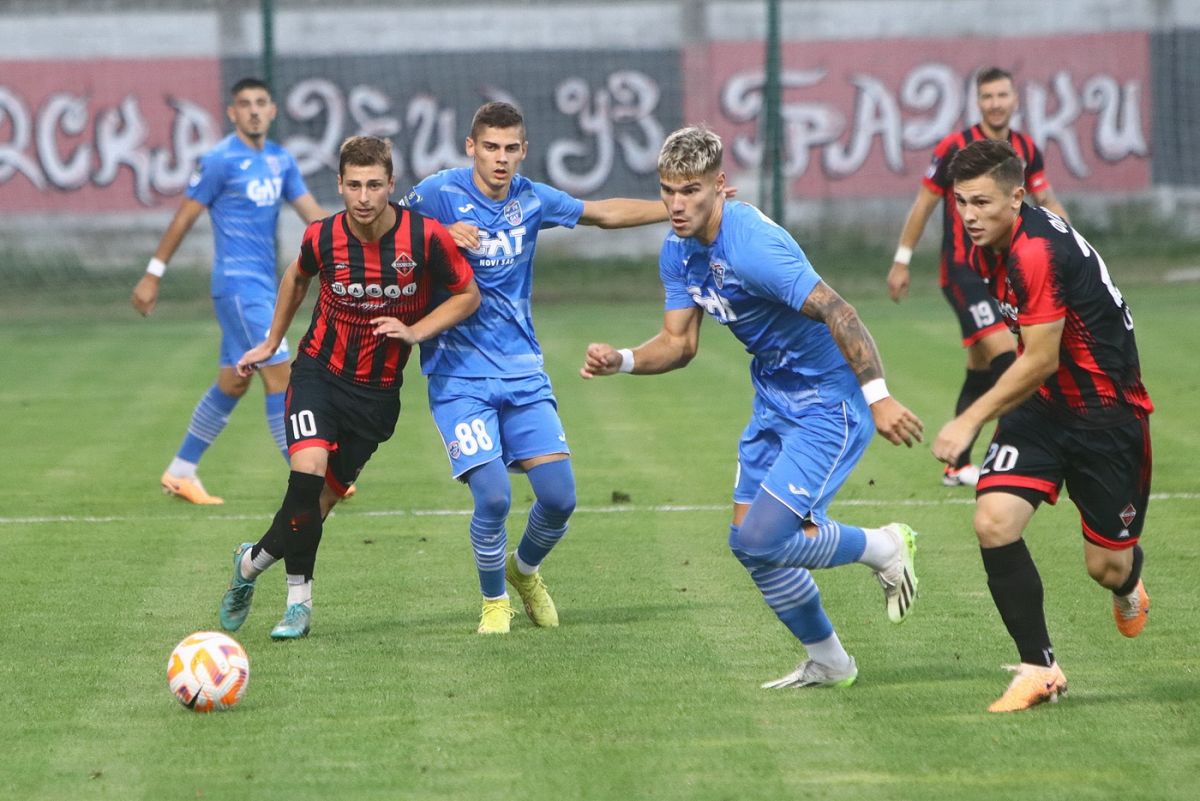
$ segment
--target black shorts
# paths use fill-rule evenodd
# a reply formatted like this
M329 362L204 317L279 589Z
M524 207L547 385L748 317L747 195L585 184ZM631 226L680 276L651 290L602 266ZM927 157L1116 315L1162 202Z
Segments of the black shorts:
M970 346L982 338L997 331L1008 330L997 303L982 277L968 266L947 262L946 271L947 284L941 290L958 317L962 334L963 347Z
M1000 418L981 470L976 493L1003 492L1023 497L1036 507L1043 499L1054 505L1065 480L1071 499L1080 513L1083 537L1097 545L1116 550L1134 546L1142 533L1150 493L1152 458L1148 421L1144 418L1101 430L1066 427L1027 403Z
M335 376L310 357L301 353L293 364L287 393L285 426L289 454L306 447L322 447L330 452L326 478L329 485L341 495L345 493L379 445L389 439L394 431L400 410L399 388L373 389L354 385Z

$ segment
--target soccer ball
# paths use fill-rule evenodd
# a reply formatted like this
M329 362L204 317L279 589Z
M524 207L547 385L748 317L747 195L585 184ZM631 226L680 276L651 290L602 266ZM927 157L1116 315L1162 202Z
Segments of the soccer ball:
M203 631L189 635L176 646L169 658L167 672L169 688L184 706L197 712L221 711L231 707L243 696L249 677L249 662L246 652L238 642L223 633Z

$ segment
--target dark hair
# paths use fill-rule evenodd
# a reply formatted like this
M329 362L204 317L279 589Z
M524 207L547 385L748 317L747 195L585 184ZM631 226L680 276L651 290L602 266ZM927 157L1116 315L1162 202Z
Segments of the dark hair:
M989 139L982 139L970 143L954 155L948 167L949 178L954 182L972 179L987 175L993 177L997 184L1007 190L1023 184L1024 180L1024 164L1013 149L1007 142Z
M977 89L988 83L1006 79L1011 83L1015 83L1012 74L1006 70L997 66L993 66L981 70L977 73L975 81Z
M235 97L243 91L250 89L260 89L265 91L270 95L270 90L266 83L260 79L253 77L245 77L234 83L230 90L230 97Z
M393 175L392 143L389 139L372 136L359 135L347 138L341 145L339 159L339 176L344 175L346 166L384 166L389 180Z
M494 101L485 104L478 109L473 118L471 126L470 137L474 140L484 128L494 128L501 129L517 127L521 129L523 139L525 134L525 127L523 117L518 109L510 103L499 101Z

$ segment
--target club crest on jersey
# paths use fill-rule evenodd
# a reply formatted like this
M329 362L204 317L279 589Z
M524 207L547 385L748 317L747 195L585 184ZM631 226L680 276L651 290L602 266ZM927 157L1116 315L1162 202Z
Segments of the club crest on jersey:
M710 265L710 269L715 283L718 289L723 288L726 270L726 267L722 264L718 262L712 262Z
M449 443L447 450L451 459L456 459L460 457L461 453L461 448L459 443L457 440Z
M269 168L273 175L278 175L281 173L282 169L280 161L278 157L273 155L266 155L265 160Z
M1119 515L1122 522L1125 527L1129 527L1136 517L1137 511L1135 507L1131 504L1127 504L1122 510Z
M400 276L405 277L411 274L417 265L408 252L400 251L391 266Z
M519 200L513 199L506 204L503 209L503 215L506 221L511 225L519 225L523 219L523 212Z

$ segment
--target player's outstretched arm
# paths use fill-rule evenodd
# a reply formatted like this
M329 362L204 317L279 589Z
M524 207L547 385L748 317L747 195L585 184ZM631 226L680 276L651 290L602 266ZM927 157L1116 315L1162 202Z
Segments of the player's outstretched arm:
M919 190L903 226L895 256L887 277L887 282L890 298L898 304L908 293L910 285L910 274L909 265L913 251L920 239L929 218L941 197L923 185Z
M598 201L585 201L579 223L608 229L632 227L667 221L669 217L665 206L661 201L623 198L614 198Z
M847 362L857 377L869 404L878 433L896 445L903 444L909 447L922 440L923 424L917 416L889 395L886 388L881 360L873 339L854 308L823 281L813 288L801 309L805 315L826 325Z
M409 345L415 345L434 337L465 319L477 310L482 300L476 282L472 278L469 283L411 326L407 325L393 317L378 317L371 320L376 335L402 340Z
M152 313L156 305L161 277L166 266L195 222L205 209L204 205L190 198L185 198L164 233L146 272L135 286L132 295L131 302L136 311L146 317Z
M935 439L932 448L933 455L941 461L952 464L971 443L982 426L1013 409L1032 395L1044 381L1058 370L1062 334L1065 326L1065 318L1049 323L1021 327L1023 350L1011 366L1000 376L995 385L960 414L944 426Z
M285 270L280 282L272 323L266 339L261 343L247 351L239 360L236 366L237 373L243 377L249 377L256 370L260 363L268 359L276 352L293 320L295 315L307 293L312 278L300 272L298 261L294 259Z
M292 201L292 206L300 217L308 224L323 219L330 215L315 199L311 193L306 193Z
M636 348L619 350L606 343L591 343L585 353L585 362L579 373L585 379L624 372L640 374L659 374L686 366L698 351L699 328L703 317L703 311L698 307L692 309L680 309L667 311L664 315L663 327L657 335Z

